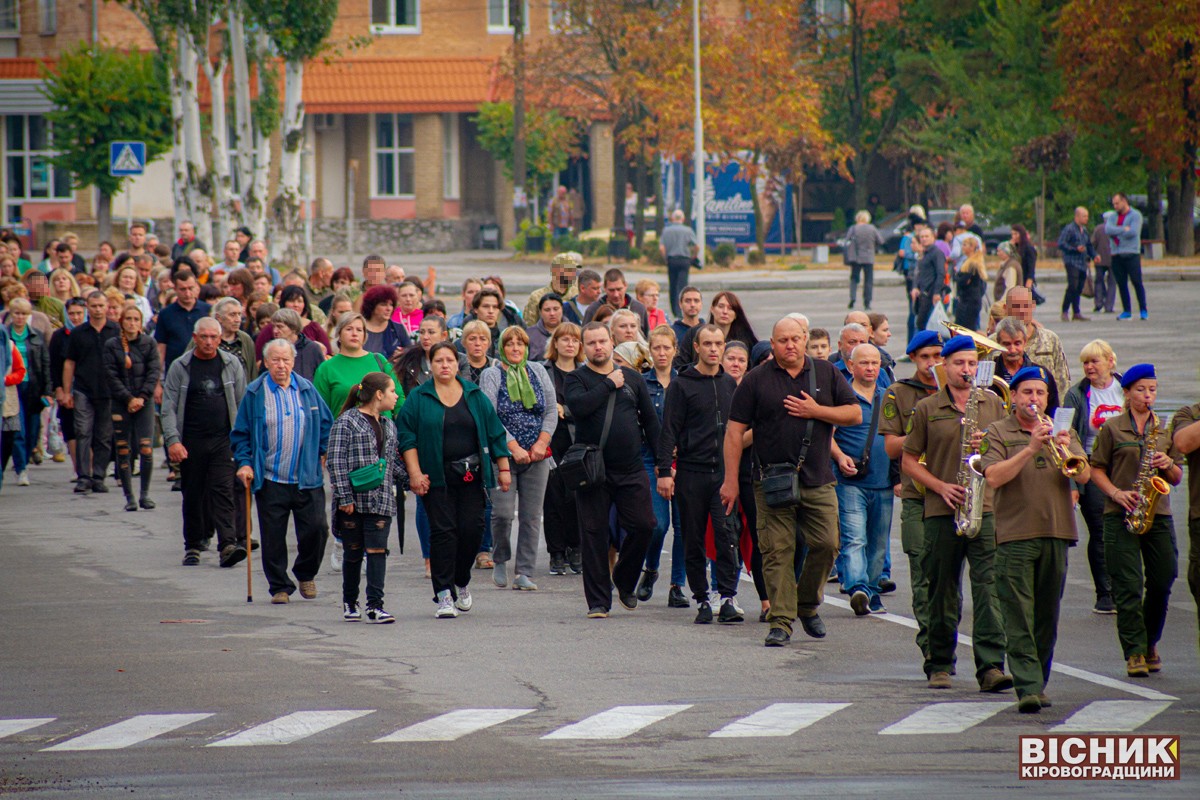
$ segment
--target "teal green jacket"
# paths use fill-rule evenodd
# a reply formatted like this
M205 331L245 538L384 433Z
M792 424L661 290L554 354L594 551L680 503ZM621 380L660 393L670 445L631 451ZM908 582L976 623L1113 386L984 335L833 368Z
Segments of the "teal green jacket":
M443 453L443 430L445 409L436 392L434 380L429 380L416 388L409 394L396 419L400 453L416 448L422 472L429 476L431 487L446 487ZM482 475L485 487L490 489L496 486L494 459L511 457L506 442L508 437L494 407L476 384L456 378L462 386L467 407L474 420L478 436Z

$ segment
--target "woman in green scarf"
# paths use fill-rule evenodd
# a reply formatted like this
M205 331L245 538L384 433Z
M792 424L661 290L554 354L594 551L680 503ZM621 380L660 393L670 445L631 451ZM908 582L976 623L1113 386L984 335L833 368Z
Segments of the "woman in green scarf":
M548 477L553 465L549 444L558 422L557 401L553 381L542 365L528 361L529 336L523 329L513 326L504 330L500 338L500 366L487 368L480 375L479 387L495 406L506 432L508 448L513 458L513 491L492 497L492 530L494 545L493 580L498 587L508 586L507 562L511 559L510 533L514 516L519 520L515 571L512 583L513 589L532 591L538 589L532 578L535 567L544 496Z

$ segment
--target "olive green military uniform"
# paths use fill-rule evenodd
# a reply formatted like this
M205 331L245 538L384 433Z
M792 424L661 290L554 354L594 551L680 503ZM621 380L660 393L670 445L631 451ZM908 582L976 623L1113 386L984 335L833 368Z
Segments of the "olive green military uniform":
M922 569L928 581L928 650L924 666L927 677L935 672L950 672L954 662L962 600L962 568L964 560L968 562L973 606L973 645L977 679L993 668L1003 671L1005 642L997 605L994 582L995 537L990 492L985 483L982 523L979 535L970 539L957 535L953 510L935 491L927 490L924 496L924 530ZM918 402L909 423L904 452L917 456L925 455L927 469L940 480L955 483L961 460L962 413L955 405L947 386L935 394ZM978 429L982 431L1006 415L1002 402L995 394L985 391L979 406Z
M1195 601L1200 605L1200 448L1186 455L1189 509L1188 514L1189 546L1187 568L1187 578L1189 587ZM1172 419L1170 430L1172 441L1178 432L1192 423L1200 420L1200 402L1179 410Z
M1125 525L1125 511L1109 497L1105 500L1103 523L1106 565L1113 585L1113 596L1117 609L1118 636L1126 659L1136 655L1144 656L1159 642L1165 621L1170 593L1177 574L1178 555L1169 497L1162 497L1156 507L1154 521L1144 535L1131 534ZM1140 432L1135 432L1131 412L1127 411L1106 421L1096 437L1091 458L1091 466L1102 468L1113 485L1122 490L1134 490L1143 451ZM1155 449L1167 453L1176 464L1182 463L1182 458L1172 442L1166 425L1160 425Z
M1054 465L1048 445L1024 463L1016 477L994 491L994 512L996 536L995 583L1004 628L1008 661L1018 698L1043 694L1050 675L1067 565L1067 548L1078 540L1072 498L1073 482ZM1031 434L1022 428L1016 416L1010 416L989 426L981 453L983 470L1019 455L1030 444ZM1080 457L1086 456L1073 429L1069 451Z
M909 563L913 614L919 626L915 641L923 654L928 652L928 581L921 568L922 547L924 539L924 498L909 476L901 473L901 544ZM899 381L890 385L882 407L879 434L904 437L910 419L918 402L937 390L913 378Z

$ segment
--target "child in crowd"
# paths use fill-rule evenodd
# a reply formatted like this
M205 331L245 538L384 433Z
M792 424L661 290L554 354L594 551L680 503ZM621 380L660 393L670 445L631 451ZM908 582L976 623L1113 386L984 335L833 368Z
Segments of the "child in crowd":
M812 328L809 333L809 338L807 346L807 355L819 360L827 360L831 349L830 338L829 332L825 329L821 328Z

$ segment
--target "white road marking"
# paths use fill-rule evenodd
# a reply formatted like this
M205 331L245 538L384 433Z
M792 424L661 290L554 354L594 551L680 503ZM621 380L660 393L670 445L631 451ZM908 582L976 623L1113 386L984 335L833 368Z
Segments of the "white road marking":
M57 718L26 718L24 719L0 719L0 738L2 738L20 733L26 730L46 724L55 720Z
M330 711L301 711L292 713L226 738L210 743L208 747L223 747L273 745L283 745L292 743L374 712L370 710L334 710Z
M1098 685L1153 700L1173 701L1179 698L1143 686L1056 662L1052 666L1052 671ZM889 609L888 614L871 615L870 619L876 619L895 624L914 630L918 629L918 624L914 619L895 613ZM849 610L851 605L846 601L826 594L824 603L832 606ZM959 632L958 639L959 647L972 647L972 637ZM752 577L742 571L740 580L752 583Z
M531 713L536 709L493 709L463 709L452 711L419 723L400 729L389 735L375 740L377 742L414 742L453 741L465 736Z
M850 705L850 703L776 703L741 719L737 720L710 734L710 738L779 737L791 735Z
M213 713L195 713L193 714L144 714L135 716L121 722L101 728L43 749L47 751L77 751L122 749L211 717Z
M611 740L624 738L652 724L692 707L690 704L675 705L618 706L558 729L540 738L543 739L604 739Z
M945 702L932 704L921 708L912 714L880 731L881 735L943 734L960 733L988 719L1002 710L1013 706L1012 702Z
M1129 732L1134 731L1170 706L1170 701L1148 701L1121 700L1117 701L1096 701L1088 704L1051 730L1053 732Z

